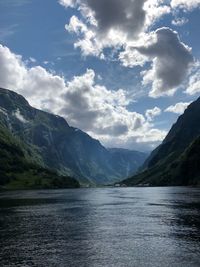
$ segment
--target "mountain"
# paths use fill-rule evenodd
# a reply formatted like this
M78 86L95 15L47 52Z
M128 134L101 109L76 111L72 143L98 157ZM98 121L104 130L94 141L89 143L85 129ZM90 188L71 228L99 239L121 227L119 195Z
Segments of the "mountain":
M116 171L116 172L120 174L121 177L127 177L134 174L140 165L141 167L144 162L144 159L147 158L148 154L146 153L119 148L110 148L109 151L111 155L109 163L111 164Z
M122 152L117 154L101 145L99 141L92 138L87 134L76 128L70 127L64 118L31 107L27 101L20 95L12 91L5 89L0 89L0 120L1 124L20 140L34 151L37 156L37 160L43 167L53 169L59 172L60 175L65 175L75 177L80 183L85 185L90 184L96 185L109 184L118 181L128 175L134 174L139 166L143 163L146 158L146 154L137 152L127 153ZM126 159L130 153L130 160Z
M79 183L74 179L70 177L66 177L58 175L57 173L51 170L45 168L41 166L37 158L37 154L31 148L27 146L17 138L12 135L9 130L4 127L0 124L0 189L31 189L54 188L72 188L79 187Z
M129 186L138 185L200 185L200 149L200 97L197 100L188 106L183 115L180 116L177 121L172 127L168 134L161 145L155 149L143 165L143 171L137 175L123 181L123 183Z

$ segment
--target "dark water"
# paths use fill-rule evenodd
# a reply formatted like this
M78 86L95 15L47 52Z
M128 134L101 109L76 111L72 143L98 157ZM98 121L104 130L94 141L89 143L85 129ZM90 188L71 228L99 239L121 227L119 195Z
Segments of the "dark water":
M146 266L154 267L167 266L171 267L176 266L185 267L200 266L200 189L184 188L110 188L106 189L89 189L42 191L10 192L0 194L0 266L39 266L101 267L134 267Z

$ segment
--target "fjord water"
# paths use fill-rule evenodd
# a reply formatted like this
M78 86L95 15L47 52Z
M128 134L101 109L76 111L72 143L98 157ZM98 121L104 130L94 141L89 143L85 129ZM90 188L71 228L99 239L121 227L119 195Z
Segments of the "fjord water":
M112 267L179 266L184 267L200 266L200 189L179 187L173 188L114 188L38 191L27 191L5 192L0 194L0 258L1 266L29 266L98 267Z

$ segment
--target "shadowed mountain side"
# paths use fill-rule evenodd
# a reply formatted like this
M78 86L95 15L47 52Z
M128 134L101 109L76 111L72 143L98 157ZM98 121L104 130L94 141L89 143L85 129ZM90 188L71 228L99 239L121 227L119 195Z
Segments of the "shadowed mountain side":
M146 161L143 166L144 171L122 182L124 184L129 186L138 185L199 185L200 183L200 146L200 98L194 102L185 110L184 114L179 117L177 121L173 126L165 139L161 145L153 151L149 158Z
M6 128L0 125L0 189L24 189L63 188L72 188L79 187L79 183L73 178L59 175L56 172L43 167L40 163L41 163L40 159L36 153L33 148L29 147L17 138L12 135Z
M34 148L43 166L56 170L62 175L72 176L78 179L81 184L91 184L96 185L109 184L120 180L125 176L134 174L146 158L146 153L130 152L126 152L120 149L117 153L103 147L99 141L92 138L87 134L76 128L70 127L64 118L31 107L27 101L20 95L9 90L4 89L0 89L0 123L27 145Z

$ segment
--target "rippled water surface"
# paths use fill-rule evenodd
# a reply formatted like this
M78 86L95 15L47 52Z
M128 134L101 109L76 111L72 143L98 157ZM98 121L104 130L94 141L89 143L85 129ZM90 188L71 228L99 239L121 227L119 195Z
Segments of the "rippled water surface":
M154 267L167 266L171 267L176 266L185 267L200 266L200 189L186 188L105 188L101 189L86 189L42 191L23 191L0 193L0 266L30 266L97 267L135 267L146 266Z

